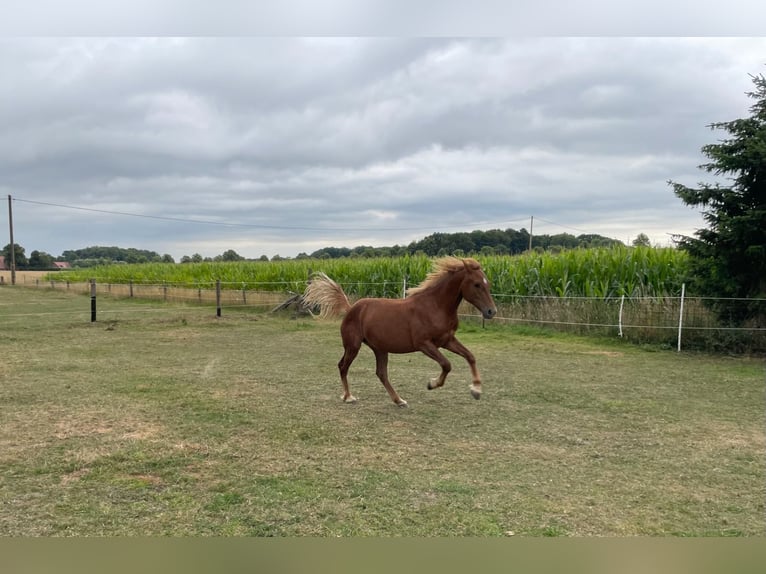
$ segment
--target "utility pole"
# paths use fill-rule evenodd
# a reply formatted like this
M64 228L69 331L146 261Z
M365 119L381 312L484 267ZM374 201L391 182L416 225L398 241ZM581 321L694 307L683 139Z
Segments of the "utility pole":
M530 219L529 243L528 248L530 252L532 249L533 227L533 216L531 216Z
M15 252L15 248L13 230L12 203L12 197L9 193L8 198L9 220L10 236L11 278L11 284L14 285L16 284L16 271Z

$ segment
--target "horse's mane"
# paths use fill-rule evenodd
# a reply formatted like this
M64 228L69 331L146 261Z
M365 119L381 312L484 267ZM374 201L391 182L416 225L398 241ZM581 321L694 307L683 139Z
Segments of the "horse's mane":
M449 256L437 259L433 262L432 269L425 279L417 286L407 290L407 295L413 295L424 291L434 286L439 283L450 274L465 269L466 265L472 269L476 269L480 268L480 264L474 258L467 258L463 259Z

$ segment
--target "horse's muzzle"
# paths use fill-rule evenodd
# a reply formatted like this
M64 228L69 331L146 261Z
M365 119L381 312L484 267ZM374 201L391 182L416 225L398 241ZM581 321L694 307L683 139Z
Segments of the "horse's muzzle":
M485 319L492 319L497 313L497 312L496 308L490 308L483 310L482 314Z

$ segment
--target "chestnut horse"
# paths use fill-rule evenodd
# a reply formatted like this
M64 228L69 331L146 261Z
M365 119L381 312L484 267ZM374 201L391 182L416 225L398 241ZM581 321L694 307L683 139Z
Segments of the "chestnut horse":
M407 353L419 351L438 362L442 369L440 375L428 384L428 389L442 387L452 365L438 349L443 348L462 356L469 364L472 375L471 395L478 400L482 394L481 381L473 354L455 338L458 322L457 308L463 299L475 306L487 320L496 315L496 307L489 290L489 283L478 262L472 258L460 259L449 257L435 261L433 269L424 282L409 291L405 299L363 298L352 305L341 287L324 273L316 273L307 287L303 297L307 307L319 306L322 317L344 316L341 326L344 354L338 364L344 392L342 400L347 403L356 403L356 398L350 393L347 374L363 343L371 348L376 358L376 373L396 406L407 407L406 403L392 387L388 377L388 353Z

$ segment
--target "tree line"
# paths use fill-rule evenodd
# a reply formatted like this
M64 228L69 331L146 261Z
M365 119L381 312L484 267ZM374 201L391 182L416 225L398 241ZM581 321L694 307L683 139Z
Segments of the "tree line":
M522 253L528 250L530 245L530 235L526 229L516 230L508 228L504 230L498 229L451 233L434 233L420 240L414 241L405 246L397 245L386 247L359 246L354 248L334 247L326 247L309 254L301 253L297 258L326 258L395 256L423 254L433 257L452 255L468 255L472 254L495 255L513 255ZM577 236L566 233L552 235L545 234L531 237L532 250L545 251L557 251L565 249L578 248L607 247L615 245L623 245L621 241L594 234L584 234Z
M76 250L66 250L61 255L56 257L46 252L34 250L27 257L25 248L18 244L14 244L14 256L16 268L22 270L41 270L54 269L56 262L67 262L74 267L89 267L97 265L117 263L124 263L175 262L169 254L160 255L154 251L130 248L99 246L94 246ZM0 252L5 259L6 266L10 265L11 257L11 246L9 242Z
M303 253L297 254L296 259L313 258L376 257L394 257L406 255L423 254L430 256L481 254L488 255L509 255L518 254L528 250L530 242L529 233L525 230L496 230L453 233L435 233L405 246L396 245L389 247L358 246L353 248L341 247L326 247L309 254ZM85 268L98 265L128 263L176 263L170 254L161 255L155 251L111 246L94 246L73 250L66 250L58 257L35 250L27 258L25 249L16 243L15 250L16 269L53 269L56 262L67 262L73 267ZM593 234L576 236L564 233L553 235L541 235L532 237L532 247L536 250L554 251L579 247L604 247L622 243L617 240ZM204 257L198 253L183 256L179 262L186 263L230 261L244 261L248 259L231 249L214 257ZM11 247L8 243L0 253L10 262ZM268 256L264 255L254 260L266 261L270 260ZM285 259L276 254L271 260Z

